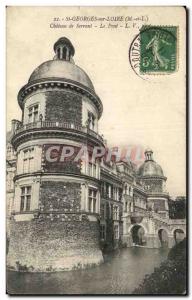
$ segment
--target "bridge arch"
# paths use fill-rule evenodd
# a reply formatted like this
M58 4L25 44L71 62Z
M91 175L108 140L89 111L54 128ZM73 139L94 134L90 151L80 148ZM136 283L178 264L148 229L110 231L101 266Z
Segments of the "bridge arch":
M146 226L141 223L134 223L136 224L131 224L128 229L128 233L130 234L133 227L137 225L143 227L143 228L145 232L146 235L148 232L148 230Z
M173 231L173 236L175 243L176 244L183 240L186 236L186 233L184 229L182 228L175 228Z
M169 230L170 229L165 226L159 226L156 230L156 234L158 234L158 231L161 230L165 230L168 235L171 235L171 231Z
M132 243L133 245L144 246L146 243L146 237L147 229L141 224L136 224L138 223L131 225L129 229L130 237L131 235Z
M159 227L157 231L158 237L161 247L168 247L169 241L169 232L166 228L162 227Z
M186 236L186 229L182 227L184 226L175 226L171 231L171 235L174 236L174 234L175 230L179 230L183 231L185 236Z

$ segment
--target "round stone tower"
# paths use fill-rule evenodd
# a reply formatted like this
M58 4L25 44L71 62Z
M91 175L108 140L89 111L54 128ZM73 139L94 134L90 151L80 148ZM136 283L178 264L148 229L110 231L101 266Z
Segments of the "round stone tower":
M87 74L73 62L73 57L75 50L68 38L60 38L54 45L55 55L53 59L45 62L35 69L26 85L19 91L18 102L22 112L22 121L15 126L12 143L17 154L17 166L15 178L14 208L12 212L11 231L8 258L8 266L17 270L37 271L41 272L77 269L99 264L103 261L102 253L99 247L99 223L98 218L100 210L100 162L77 159L77 155L82 147L88 147L90 154L95 146L99 147L104 146L103 139L98 133L98 121L102 113L102 102L96 94L92 83Z

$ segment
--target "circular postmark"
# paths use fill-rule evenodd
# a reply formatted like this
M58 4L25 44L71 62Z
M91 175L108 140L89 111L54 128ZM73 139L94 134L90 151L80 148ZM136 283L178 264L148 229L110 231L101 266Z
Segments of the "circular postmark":
M150 25L141 27L140 33L136 35L131 44L129 48L129 60L132 70L140 77L145 80L153 79L155 75L169 75L177 71L178 62L177 64L178 57L177 44L177 26L148 26Z

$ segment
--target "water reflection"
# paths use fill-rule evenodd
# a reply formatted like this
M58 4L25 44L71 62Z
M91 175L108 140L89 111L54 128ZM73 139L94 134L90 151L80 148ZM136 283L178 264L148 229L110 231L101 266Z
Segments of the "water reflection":
M158 267L162 261L166 259L168 251L167 249L151 249L135 247L136 248L130 248L124 249L114 254L108 255L105 256L105 263L98 267L87 270L83 270L67 272L51 273L26 273L8 272L7 275L8 293L25 294L130 294L139 284L142 280L145 274L150 273L154 270L154 267Z

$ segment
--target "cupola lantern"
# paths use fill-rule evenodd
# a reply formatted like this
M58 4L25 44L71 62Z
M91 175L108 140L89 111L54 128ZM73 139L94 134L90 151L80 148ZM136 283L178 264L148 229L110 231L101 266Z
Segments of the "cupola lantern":
M153 151L150 149L146 149L145 154L145 161L153 161Z
M59 60L71 61L71 60L75 53L75 50L70 40L65 37L61 37L54 45L54 50L56 55L55 55L54 59Z

